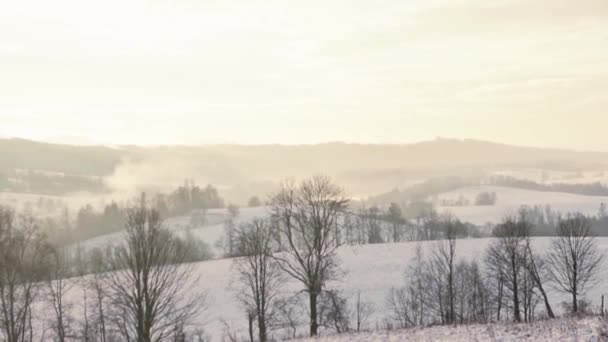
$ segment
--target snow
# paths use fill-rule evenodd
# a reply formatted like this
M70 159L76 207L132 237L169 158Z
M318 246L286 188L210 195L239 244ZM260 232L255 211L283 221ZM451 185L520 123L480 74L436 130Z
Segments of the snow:
M421 341L491 341L508 342L531 341L602 341L606 339L606 321L598 317L579 319L561 319L549 321L538 321L528 324L512 324L504 323L481 325L443 326L379 332L367 332L356 334L349 334L321 337L314 339L301 339L300 342L314 341L323 342L372 342Z
M410 260L414 257L416 245L420 243L427 256L434 241L405 243L353 246L342 246L337 252L345 275L341 280L330 282L328 288L340 289L351 302L359 291L363 300L372 303L374 311L368 328L372 329L381 325L388 312L386 305L386 296L391 288L403 286L405 282L405 271ZM224 259L194 264L194 275L198 280L198 288L209 294L209 301L204 314L197 318L196 324L204 326L206 333L210 335L213 341L221 341L226 322L241 337L246 337L246 317L237 299L238 285L235 273L232 267L232 260ZM492 239L464 239L457 242L457 258L482 261L485 250ZM597 305L601 294L608 292L608 282L601 282L591 288L586 298ZM460 336L466 336L467 327L450 328L444 327L437 331L440 340L452 336L452 331L459 331ZM550 289L548 295L555 309L559 309L560 304L568 298ZM532 243L538 252L546 251L550 243L551 238L535 238ZM295 280L287 280L282 288L287 293L294 294L302 288ZM608 238L597 238L601 250L608 251ZM371 341L384 341L385 333L369 334ZM302 325L298 330L298 334L304 335L307 330L305 317ZM74 293L74 302L79 301L79 293ZM504 328L499 325L492 328L499 332ZM602 269L602 279L606 278L606 269ZM418 340L417 334L406 340ZM504 341L516 341L514 337L504 339ZM401 340L398 336L388 340ZM537 312L541 312L543 308L539 305ZM350 341L351 339L338 339L338 341ZM283 334L279 332L278 338L282 338Z
M473 203L476 196L482 192L495 192L497 195L497 201L495 205L491 206L480 206L446 207L438 207L439 212L450 213L463 221L481 225L490 222L495 223L499 222L507 215L515 214L522 205L531 206L551 206L552 210L564 213L571 212L579 212L585 214L597 214L600 207L601 203L608 203L608 197L592 196L581 195L557 192L544 192L496 186L475 186L460 189L438 195L438 199L456 199L462 195Z
M608 184L608 174L604 170L572 171L566 171L545 169L533 168L518 168L516 169L504 169L499 171L491 172L489 176L505 176L520 179L524 179L539 183L552 184L556 183L577 184L592 183L599 182L603 184Z

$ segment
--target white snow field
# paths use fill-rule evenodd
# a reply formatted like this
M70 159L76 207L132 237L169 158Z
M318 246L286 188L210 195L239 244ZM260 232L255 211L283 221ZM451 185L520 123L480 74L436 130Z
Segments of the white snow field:
M363 300L370 302L374 308L374 313L369 321L368 329L375 329L376 325L381 326L384 318L389 314L386 307L386 296L391 288L403 286L405 281L404 274L410 260L414 257L416 246L420 242L427 256L434 241L340 247L338 253L345 276L338 281L329 282L328 287L341 290L351 302L359 290ZM208 293L209 299L205 312L197 318L196 324L204 327L205 332L215 341L222 341L226 324L241 337L246 338L246 316L236 297L238 284L235 273L232 268L232 261L228 259L194 263L194 275L199 278L198 288ZM483 254L491 239L464 239L457 242L457 257L469 260L475 259L482 263ZM599 305L601 294L608 292L608 282L598 282L588 293L586 297L593 305ZM560 311L560 303L569 298L553 290L549 290L549 296L555 310ZM550 238L534 238L533 243L535 249L540 252L546 250L550 243ZM292 280L287 280L283 289L287 293L295 293L301 289L300 284ZM598 238L597 242L603 251L608 251L608 238ZM71 291L71 301L79 303L81 292L76 288ZM372 341L385 341L383 332L369 335ZM303 318L303 324L298 330L298 334L303 336L307 333L306 318ZM450 328L443 328L436 332L449 334ZM606 266L601 271L601 279L606 279ZM284 337L283 333L278 333L274 336L280 340ZM536 312L540 315L544 308L539 305ZM459 327L464 337L467 327ZM404 340L418 340L415 336ZM403 332L408 335L416 332ZM402 340L396 337L392 341ZM505 341L514 341L514 339L505 339ZM496 331L503 329L497 326Z
M320 337L316 339L302 339L298 342L316 341L321 342L382 342L415 341L425 342L444 341L460 342L483 341L515 342L524 341L569 342L596 342L608 340L606 336L608 321L597 317L580 319L560 319L548 321L538 321L528 324L512 324L504 323L481 325L441 326L390 331L367 332L356 334L349 334Z
M520 207L524 205L531 206L541 205L540 206L550 205L552 210L564 213L573 212L579 212L585 214L597 214L602 203L608 204L608 197L578 195L558 192L545 192L526 190L507 187L491 186L476 186L474 187L468 187L441 194L437 197L440 199L457 199L462 195L473 203L476 196L482 192L495 192L497 196L497 201L495 205L491 206L485 206L437 207L438 211L443 212L450 213L461 220L480 225L488 223L498 223L507 215L515 214Z

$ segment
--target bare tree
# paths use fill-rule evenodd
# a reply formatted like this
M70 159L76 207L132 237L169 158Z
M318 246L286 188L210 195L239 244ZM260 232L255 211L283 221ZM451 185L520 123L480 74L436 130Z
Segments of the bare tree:
M386 304L390 313L389 321L395 321L399 328L403 329L417 325L417 321L415 316L417 312L412 304L412 295L407 291L411 290L405 286L400 288L392 288L387 295Z
M349 201L345 198L343 190L331 182L329 178L322 176L317 176L302 182L298 187L290 182L284 183L279 192L272 196L270 205L274 216L280 220L281 234L284 242L287 246L286 251L275 256L281 268L292 277L303 284L309 297L310 319L310 336L317 336L318 329L317 300L328 280L336 277L338 269L338 264L335 252L339 245L335 243L334 226L347 209Z
M239 292L239 297L244 305L251 319L257 319L258 337L260 342L267 342L268 334L274 314L275 305L283 280L283 274L277 262L273 257L273 233L269 221L257 219L252 222L241 227L237 233L237 241L239 252L243 257L234 260L234 266L239 276L239 280L243 287ZM249 335L253 335L251 328Z
M549 318L555 318L555 315L553 311L546 292L543 282L546 272L546 259L540 256L536 255L531 246L529 237L526 242L527 256L527 261L525 264L526 269L528 272L532 281L542 296L546 311Z
M275 305L277 313L277 326L288 331L286 339L295 339L297 336L297 329L302 323L302 319L305 315L303 312L301 302L301 296L297 295L291 297L278 299Z
M591 231L591 223L588 217L578 214L571 215L559 221L557 231L558 235L552 242L552 247L548 256L549 275L558 289L572 296L572 313L579 313L579 303L580 297L587 291L587 286L597 279L598 275L597 272L603 257L599 251Z
M403 233L402 228L405 222L403 216L402 211L398 204L392 202L389 207L387 216L391 224L392 234L392 242L400 242Z
M223 240L225 240L220 242L221 245L223 242L224 256L231 257L238 256L238 252L236 248L236 220L240 214L240 210L236 205L230 204L227 209L228 216L224 223L224 235Z
M74 282L68 279L71 275L70 260L65 247L55 247L52 251L50 257L49 277L47 281L47 301L50 305L53 311L54 317L51 321L51 326L55 335L56 341L63 342L71 336L71 325L73 318L71 314L72 305L66 301L67 292L74 286Z
M521 322L521 302L520 279L522 275L522 271L527 259L526 254L526 242L530 233L531 226L523 214L516 218L508 218L494 229L493 234L496 239L492 243L488 248L486 263L490 271L494 274L504 278L504 284L511 294L513 313L513 319L517 322Z
M356 300L354 306L354 318L356 327L356 331L359 332L365 329L368 323L370 317L373 313L374 309L373 304L369 302L364 300L361 296L360 290L357 294Z
M445 290L445 300L443 294L437 299L446 305L440 305L445 308L442 314L442 322L446 324L451 324L455 323L455 273L456 233L455 228L451 221L448 220L446 228L446 239L437 242L433 250L433 260L432 260L438 281L443 283L443 287Z
M347 299L337 290L326 290L320 297L320 307L319 311L322 324L327 327L335 330L339 334L348 332L350 329L350 312Z
M145 342L160 341L174 335L176 327L185 326L201 308L203 298L193 290L192 265L181 264L188 252L180 249L171 233L162 227L158 211L147 207L144 194L140 204L127 210L126 237L123 243L115 247L110 261L113 272L109 272L106 281L112 299L112 304L119 317L114 317L125 339L129 341Z
M84 290L92 290L94 303L93 307L94 315L93 314L94 330L95 334L100 342L108 342L107 319L107 309L108 303L107 289L103 288L109 274L105 272L108 271L107 261L111 260L111 250L107 250L105 254L101 249L94 249L90 252L89 259L89 267L92 274L91 276L85 279Z
M384 242L382 231L382 223L380 219L380 209L376 206L371 206L367 211L364 218L366 219L368 227L367 228L367 235L368 233L367 243L371 244L382 243Z
M427 300L425 294L428 292L426 288L427 284L426 280L428 277L428 268L427 270L428 262L424 258L421 244L417 243L415 251L415 256L412 263L409 264L406 274L409 284L410 292L413 298L412 299L415 313L414 314L416 324L420 326L424 326L426 311L426 304Z
M488 306L489 298L489 290L476 261L467 262L462 260L456 267L457 299L458 297L457 314L460 323L470 323L474 322L481 323L486 323L490 318L490 311Z
M34 337L32 322L32 306L38 295L41 285L47 274L47 256L50 249L45 236L41 233L32 217L23 215L16 218L14 213L11 209L0 206L0 330L6 342L18 342L31 341Z

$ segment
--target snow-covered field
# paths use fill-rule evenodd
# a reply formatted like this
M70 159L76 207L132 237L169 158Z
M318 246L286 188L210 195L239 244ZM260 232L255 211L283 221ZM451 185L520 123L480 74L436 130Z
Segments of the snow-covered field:
M374 311L367 328L372 329L381 325L388 312L386 305L386 296L391 288L405 285L404 274L409 262L414 256L416 246L419 242L427 253L435 242L428 241L378 245L344 246L337 251L345 277L328 284L329 288L340 289L351 302L359 291L363 300L372 303ZM508 341L533 340L549 341L556 340L598 341L594 337L600 326L599 321L591 318L577 323L566 320L547 323L541 322L530 325L504 325L445 327L389 332L373 332L360 335L331 337L326 341L444 341L480 341L485 340ZM493 186L482 186L465 188L440 195L439 198L457 198L462 195L472 201L479 192L496 192L498 200L495 206L439 207L439 212L449 212L464 221L480 224L499 221L506 215L513 214L523 205L550 205L553 210L564 212L577 211L589 214L596 214L601 203L608 203L608 197L595 197L562 193L540 192ZM208 294L208 301L205 312L198 317L196 323L202 326L213 341L221 341L226 329L236 332L242 338L246 337L246 316L237 299L238 284L230 259L220 259L194 264L194 275L199 278L197 287ZM178 234L189 232L207 243L217 256L221 253L213 245L224 235L224 222L228 216L227 209L208 210L206 225L192 224L190 216L174 217L166 220L165 225ZM458 239L457 254L459 258L482 260L484 252L491 239ZM268 215L267 207L254 208L241 208L236 224L248 222L257 217L264 217ZM115 233L85 241L82 246L89 247L104 246L123 237L122 233ZM598 305L601 294L608 292L608 282L600 282L589 291L587 297L593 305ZM548 296L556 309L566 297L551 289ZM541 252L549 246L550 238L537 238L533 240L536 250ZM295 293L302 289L296 281L287 281L283 287L285 293ZM77 287L70 291L73 303L81 302L80 292ZM608 238L598 238L601 249L608 252ZM305 319L297 334L306 335ZM606 266L602 271L602 279L608 279Z
M406 243L353 246L343 246L337 251L344 274L344 278L329 283L327 287L342 290L344 295L352 302L359 290L363 300L372 304L374 309L367 328L374 329L376 325L381 326L387 314L386 297L392 287L404 286L405 271L410 261L414 256L417 242L404 242ZM205 311L197 320L197 325L202 325L213 341L220 341L227 325L241 337L246 337L246 316L236 297L238 290L238 284L231 260L223 259L198 263L194 265L194 275L199 278L197 287L208 294L209 300ZM457 257L469 260L477 259L481 262L486 248L491 239L466 239L457 241ZM587 297L593 305L598 306L601 294L608 292L608 282L600 282L589 291ZM533 240L534 248L539 252L547 249L551 238L537 238ZM549 296L554 308L559 309L559 303L568 298L550 289ZM293 279L285 282L283 289L287 293L293 294L302 289ZM603 251L608 251L608 238L599 238L598 243ZM435 242L419 242L427 254ZM305 335L307 330L304 317L303 324L298 330L298 334ZM379 333L370 338L374 341L384 340L385 334ZM78 302L80 295L77 290L73 290L73 301ZM601 270L602 279L606 279L606 268ZM443 328L437 333L448 332L451 328ZM459 327L460 331L465 334L467 327ZM538 306L538 313L542 312L542 307ZM414 336L409 340L419 340ZM505 341L515 341L515 339L505 339ZM393 341L401 340L397 336ZM497 326L496 331L503 329ZM283 338L279 334L276 338Z
M567 183L571 184L578 183L592 183L599 182L603 184L608 184L608 174L605 170L583 171L564 171L533 168L519 168L517 169L506 169L490 173L490 176L505 176L520 179L524 179L540 183L550 184L555 183Z
M561 319L549 321L539 321L528 324L509 324L505 323L499 324L459 326L443 326L379 332L368 332L357 334L348 334L322 337L315 339L302 339L301 342L315 341L322 342L369 342L426 341L459 341L463 342L476 341L493 341L508 342L531 341L548 341L596 342L608 340L606 335L608 323L605 319L596 317L581 319Z
M577 211L586 214L597 214L602 203L608 204L608 197L590 196L556 192L543 192L496 186L476 186L474 187L468 187L456 190L439 195L438 198L443 199L457 199L462 195L473 203L476 196L482 192L495 192L497 196L497 204L490 206L437 207L440 212L448 212L462 220L480 225L490 222L495 223L499 222L507 215L515 214L522 205L533 206L539 205L543 206L547 205L551 206L552 210L564 213Z

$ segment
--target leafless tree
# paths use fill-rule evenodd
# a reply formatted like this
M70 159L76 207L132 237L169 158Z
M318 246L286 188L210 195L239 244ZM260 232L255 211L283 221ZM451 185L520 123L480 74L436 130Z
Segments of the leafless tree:
M361 298L361 294L360 290L357 294L356 301L355 301L353 313L357 332L362 332L360 331L365 330L368 323L370 317L373 313L374 309L373 304Z
M89 268L92 274L86 278L83 287L86 295L90 289L93 296L93 322L94 332L100 342L108 342L108 337L107 314L108 300L107 289L103 286L108 280L109 273L107 273L109 267L108 262L111 258L111 250L102 251L101 249L93 249L89 255Z
M45 237L39 230L33 218L25 215L16 218L13 210L0 206L0 330L6 342L18 342L31 341L34 337L32 322L32 306L47 275L47 257L50 249Z
M127 210L125 241L114 248L110 262L113 272L108 272L106 282L116 314L113 319L118 325L124 338L129 341L145 342L160 341L174 335L176 327L186 325L202 307L202 297L197 294L193 286L192 266L182 263L188 252L177 247L181 245L174 242L174 238L170 232L162 227L162 221L157 210L148 208L143 194L141 204Z
M348 332L350 329L350 311L347 300L339 290L326 290L321 294L319 301L319 315L321 319L321 324L328 328L335 330L339 334Z
M270 204L273 214L281 221L280 228L284 243L287 245L286 252L274 255L281 268L292 277L303 284L309 297L310 319L310 336L317 336L318 328L317 300L327 281L335 277L338 270L338 263L335 252L339 245L335 243L334 226L347 209L349 201L345 198L343 190L332 182L329 178L322 176L317 176L302 182L298 187L292 182L284 183L279 192L272 196Z
M276 326L289 332L288 333L286 339L295 339L297 336L297 330L299 326L301 326L303 318L305 315L302 309L301 300L301 296L296 295L291 297L283 298L278 299L275 305L277 314Z
M540 293L544 303L547 314L549 318L555 318L555 315L553 311L547 294L544 285L544 280L546 276L546 259L541 256L537 256L531 245L529 237L526 242L527 256L527 261L525 264L526 269L528 272L533 283Z
M410 289L406 287L402 287L400 288L392 288L387 295L386 304L390 314L388 320L396 323L399 328L403 329L415 326L418 324L415 316L417 313L414 306L412 304L412 295L409 293Z
M73 319L71 314L72 306L66 299L67 292L74 286L74 282L69 279L71 275L71 261L65 247L59 246L52 249L50 256L50 261L48 279L46 282L47 286L47 301L51 306L54 316L51 322L51 326L55 335L55 340L59 342L65 342L71 335L71 327Z
M527 259L526 242L530 233L531 226L523 214L518 217L505 219L504 222L495 227L493 234L495 239L488 248L486 263L491 273L505 278L504 285L510 292L512 301L513 319L517 322L522 322L520 305L521 307L520 279Z
M380 209L376 206L371 206L367 211L364 218L367 222L367 232L368 236L367 239L367 243L371 244L382 243L384 242L382 231L382 223L380 219Z
M236 246L237 231L236 220L240 213L239 209L236 205L230 204L227 209L228 216L224 223L224 232L223 241L219 241L221 246L224 250L224 256L230 257L239 256Z
M594 282L598 277L597 271L600 266L603 256L598 249L591 231L591 223L588 217L578 214L574 215L568 215L565 219L561 219L558 224L557 235L552 242L552 247L548 256L549 275L558 289L572 296L572 313L579 313L579 305L580 296L584 295L587 289L587 286Z
M402 211L398 204L392 202L389 207L387 216L391 224L391 237L393 242L400 242L403 233L402 228L405 222L403 216Z
M406 278L408 281L414 307L414 315L416 324L420 326L424 325L427 313L426 310L426 301L427 303L426 294L428 289L426 288L428 275L428 262L424 258L422 247L418 242L415 251L415 256L412 263L410 264L406 273Z
M273 256L273 233L269 221L257 219L243 226L238 230L236 239L239 251L243 257L234 260L234 265L243 288L239 292L239 297L251 318L257 319L258 337L260 342L268 341L269 330L275 313L275 303L284 279L282 271Z
M443 283L442 287L446 291L437 300L442 301L444 309L442 313L442 322L446 324L451 324L455 323L455 273L456 251L456 232L452 222L447 222L445 240L438 241L435 245L433 251L433 257L432 262L436 271L437 282L438 281Z
M490 318L489 301L489 290L479 267L476 261L467 262L462 260L456 267L456 297L458 298L457 311L457 318L461 324L466 323L484 323L488 322Z

